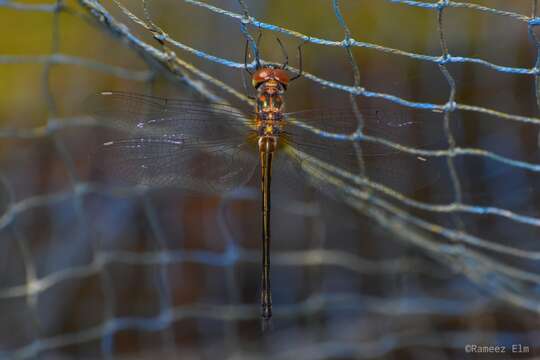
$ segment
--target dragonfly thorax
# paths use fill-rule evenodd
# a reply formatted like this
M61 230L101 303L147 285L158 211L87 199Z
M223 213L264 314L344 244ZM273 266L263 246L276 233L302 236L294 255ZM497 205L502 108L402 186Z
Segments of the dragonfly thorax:
M281 94L276 93L272 93L264 92L259 94L256 100L256 112L260 119L265 120L277 120L281 119L283 115L284 107L283 99Z
M253 82L257 89L256 108L257 118L262 121L269 120L282 120L284 108L283 93L285 92L288 79L287 75L282 69L262 68L253 75Z
M285 89L282 83L274 78L270 78L265 81L257 88L256 109L256 120L259 138L266 137L275 138L275 143L281 131L284 107L283 94ZM262 147L260 143L258 147Z

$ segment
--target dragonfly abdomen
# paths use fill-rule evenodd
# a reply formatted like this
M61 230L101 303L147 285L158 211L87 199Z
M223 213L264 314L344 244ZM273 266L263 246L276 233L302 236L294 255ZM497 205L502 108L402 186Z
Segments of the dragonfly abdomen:
M264 135L266 136L260 136L258 140L258 144L259 152L262 153L274 153L277 148L278 141L278 137L276 136L268 136Z

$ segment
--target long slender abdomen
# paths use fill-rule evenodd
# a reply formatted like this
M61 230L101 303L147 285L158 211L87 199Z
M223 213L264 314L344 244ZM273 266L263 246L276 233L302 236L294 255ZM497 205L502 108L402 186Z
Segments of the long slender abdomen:
M275 137L263 136L258 140L259 148L261 173L262 217L262 238L263 242L262 261L261 310L263 318L268 319L272 316L272 303L270 281L270 236L271 184L272 159L275 149L277 140Z

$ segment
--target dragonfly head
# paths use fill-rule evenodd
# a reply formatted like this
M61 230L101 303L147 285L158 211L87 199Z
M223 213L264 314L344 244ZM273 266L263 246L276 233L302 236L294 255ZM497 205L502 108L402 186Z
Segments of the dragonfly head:
M256 89L260 86L265 83L269 84L273 84L275 86L279 84L285 89L286 89L289 82L289 76L286 71L280 68L268 67L262 67L253 73L252 78L252 84Z

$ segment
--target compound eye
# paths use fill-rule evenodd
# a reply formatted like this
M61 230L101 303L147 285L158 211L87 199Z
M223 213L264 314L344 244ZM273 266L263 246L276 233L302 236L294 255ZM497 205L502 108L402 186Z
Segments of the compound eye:
M282 85L287 86L289 82L289 77L286 71L282 69L274 69L274 78L282 84Z
M252 86L257 87L262 83L268 80L271 73L271 69L264 68L257 70L252 76Z

